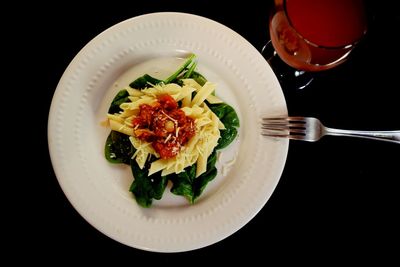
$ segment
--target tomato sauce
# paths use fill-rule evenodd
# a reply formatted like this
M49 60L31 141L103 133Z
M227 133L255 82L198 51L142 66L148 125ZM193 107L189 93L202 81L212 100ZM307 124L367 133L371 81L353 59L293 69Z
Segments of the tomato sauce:
M186 144L195 134L195 127L194 120L191 118L186 116L184 112L180 110L177 102L169 95L163 95L158 97L157 102L152 105L142 104L138 115L133 121L134 133L137 138L151 143L155 151L159 153L161 158L165 159L175 157L179 152L182 146Z

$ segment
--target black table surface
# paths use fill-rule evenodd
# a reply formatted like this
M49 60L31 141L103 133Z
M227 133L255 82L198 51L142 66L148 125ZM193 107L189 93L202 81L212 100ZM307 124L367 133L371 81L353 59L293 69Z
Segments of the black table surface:
M398 183L400 177L399 160L400 145L391 143L342 137L325 137L317 143L290 141L287 161L279 183L268 202L252 220L234 234L219 242L198 250L180 253L153 253L125 246L104 235L87 223L70 204L60 187L52 168L47 145L47 120L52 97L58 82L69 63L82 47L99 33L118 22L142 14L165 11L185 12L200 15L222 23L240 34L259 50L269 38L267 26L271 1L252 1L217 3L213 1L133 1L126 3L114 1L105 4L97 3L95 8L85 8L80 5L54 3L35 7L44 10L34 15L27 23L32 23L30 41L35 43L31 59L42 63L40 69L33 69L41 86L36 94L46 103L37 107L40 119L40 127L28 121L29 127L35 127L40 163L34 170L34 184L23 209L25 214L19 221L25 229L15 247L29 251L36 251L34 258L46 261L50 259L49 255L54 255L60 259L84 259L103 262L125 260L133 264L137 262L189 264L193 262L205 264L227 259L261 260L267 262L275 260L317 263L381 260L398 263L400 221L399 217L400 197ZM392 8L385 9L377 4L371 4L369 10L370 25L368 35L353 52L348 61L335 69L318 74L312 85L302 91L283 87L290 115L316 116L330 127L353 129L400 130L400 123L398 69L396 65L400 60L393 33L399 33L400 17Z

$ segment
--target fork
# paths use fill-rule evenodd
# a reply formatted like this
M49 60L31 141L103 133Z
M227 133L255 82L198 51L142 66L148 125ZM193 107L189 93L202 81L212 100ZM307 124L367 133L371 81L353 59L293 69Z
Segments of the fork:
M370 131L348 130L337 129L325 127L317 118L309 117L280 117L276 118L263 118L261 127L263 136L282 137L297 140L301 140L313 142L317 141L325 135L346 136L371 139L392 142L400 144L400 130L388 131Z

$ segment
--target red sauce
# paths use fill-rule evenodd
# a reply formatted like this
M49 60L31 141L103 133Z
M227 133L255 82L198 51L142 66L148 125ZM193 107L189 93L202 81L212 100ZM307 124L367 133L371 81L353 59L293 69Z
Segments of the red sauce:
M155 151L159 153L161 158L165 159L175 157L179 152L181 147L187 143L195 134L195 127L194 120L191 118L186 116L184 112L180 110L176 101L169 95L163 95L158 97L158 101L154 105L141 104L139 114L133 121L133 125L135 129L134 133L137 138L151 143Z

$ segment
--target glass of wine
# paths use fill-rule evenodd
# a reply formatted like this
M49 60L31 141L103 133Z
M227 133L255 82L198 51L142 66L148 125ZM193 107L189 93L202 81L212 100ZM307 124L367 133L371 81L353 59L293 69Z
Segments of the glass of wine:
M350 53L365 34L367 30L367 19L363 0L275 0L275 5L269 21L270 40L264 48L262 52L277 75L281 83L287 83L299 89L306 87L314 79L312 73L330 69L344 62Z

